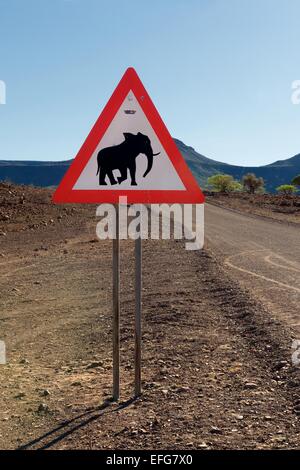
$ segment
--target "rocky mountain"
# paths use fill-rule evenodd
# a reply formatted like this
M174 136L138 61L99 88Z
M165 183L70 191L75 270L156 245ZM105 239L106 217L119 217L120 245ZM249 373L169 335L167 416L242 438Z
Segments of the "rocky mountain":
M23 184L44 187L54 186L58 185L64 174L73 160L68 160L59 162L51 161L38 161L0 160L0 181L7 180L17 184Z
M222 173L231 174L234 178L239 179L247 172L252 172L265 179L267 191L273 192L278 185L290 182L293 177L300 173L300 154L288 159L277 161L268 165L257 167L247 167L231 165L213 160L202 155L195 151L192 147L185 145L182 141L175 139L176 144L181 152L200 185L204 188L208 177L217 173ZM49 187L58 185L62 177L66 171L72 160L68 160L60 162L50 161L46 162L40 161L16 161L0 160L0 181L8 180L18 184L31 184L35 186Z
M244 174L251 172L264 178L266 190L273 193L280 184L290 183L294 176L300 174L300 154L285 160L280 160L268 165L256 167L236 166L216 161L208 158L198 153L191 147L186 146L183 142L175 139L177 146L186 160L190 168L196 177L202 187L206 186L207 177L217 173L224 173L232 175L236 179L240 180Z

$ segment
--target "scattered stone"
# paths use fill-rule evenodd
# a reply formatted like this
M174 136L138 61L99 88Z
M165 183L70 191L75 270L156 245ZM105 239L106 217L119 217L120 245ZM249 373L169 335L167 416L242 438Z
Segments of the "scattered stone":
M275 442L282 443L286 441L286 437L284 436L279 436L281 435L273 437L271 439L272 442Z
M257 388L257 384L253 382L247 382L244 384L244 388L246 389L253 390Z
M37 412L40 413L49 413L50 409L49 411L49 407L48 405L44 403L40 403L40 405L38 407Z
M223 433L221 429L215 426L214 426L210 429L210 433L213 434L221 434Z
M24 358L20 360L20 364L29 364L29 361L26 359Z
M150 382L146 383L144 387L145 389L149 389L156 388L156 389L160 387L160 383L158 382Z
M294 412L298 415L300 415L300 405L296 405L294 408Z
M244 416L239 414L237 414L233 416L238 420L243 420L244 418Z
M264 420L266 421L270 421L274 418L273 417L269 415L265 415L267 416L264 416Z
M124 426L126 427L124 427L120 430L115 432L114 435L115 436L117 436L128 432L129 431L128 427Z
M298 387L300 387L300 380L296 379L291 379L290 381L289 379L288 386L295 388Z
M158 427L159 427L160 423L159 419L156 417L155 416L153 420L150 424L150 428L154 430Z
M141 434L149 434L149 431L144 428L140 428L139 431Z
M197 448L202 449L209 449L209 446L204 442L202 443L201 444L197 446Z
M50 391L46 389L42 390L40 395L43 396L49 396L50 395Z
M14 397L14 398L19 399L21 399L25 397L27 395L23 392L21 392Z
M98 367L102 367L103 366L103 362L101 361L95 361L91 363L85 368L88 369L93 369Z
M274 369L276 370L279 370L288 366L289 365L287 361L283 360L279 361L276 365L275 363Z
M178 387L176 390L177 393L185 393L190 391L190 387L186 386L180 386L182 387Z
M83 384L79 381L74 381L76 382L71 383L71 386L77 387L75 386L80 386Z

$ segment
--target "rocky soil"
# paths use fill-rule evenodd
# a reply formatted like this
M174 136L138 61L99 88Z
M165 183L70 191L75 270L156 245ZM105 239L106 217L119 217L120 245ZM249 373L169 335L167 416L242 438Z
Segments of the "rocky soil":
M0 267L0 339L6 342L8 364L1 365L0 400L0 449L203 449L292 449L300 447L300 370L291 364L290 346L293 332L229 276L218 256L207 248L199 252L186 251L181 241L143 241L143 396L137 400L133 399L134 246L132 241L121 241L121 317L122 367L121 401L115 404L110 401L112 376L111 343L111 247L111 241L98 241L95 236L95 209L90 206L54 206L50 203L51 191L1 184L0 189Z
M247 193L234 193L228 194L212 193L208 193L207 202L250 214L266 217L274 219L278 221L300 224L300 195L282 195L260 194L251 195Z

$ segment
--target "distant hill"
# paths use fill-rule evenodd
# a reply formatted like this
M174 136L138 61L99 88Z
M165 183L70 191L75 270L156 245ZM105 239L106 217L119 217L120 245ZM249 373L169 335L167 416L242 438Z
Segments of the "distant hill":
M7 180L19 184L39 186L44 187L54 186L58 185L67 169L73 160L68 160L59 162L51 161L47 162L41 161L23 161L13 160L9 161L5 160L0 160L0 181Z
M288 159L277 161L268 165L257 167L246 167L231 165L213 160L202 155L197 152L191 147L186 145L178 139L174 139L191 170L202 187L206 186L207 177L217 173L223 173L230 174L237 179L241 179L244 174L248 172L252 172L265 179L267 191L273 192L279 184L289 183L293 177L300 173L300 154ZM72 160L68 160L60 162L26 161L14 161L0 160L0 181L9 180L18 184L31 184L37 186L54 186L58 185Z
M231 165L210 159L198 153L191 147L187 146L178 139L174 139L178 147L196 178L202 187L205 187L207 179L210 176L217 173L224 173L232 175L236 179L240 180L244 174L251 172L264 178L267 191L274 192L277 186L286 183L290 183L294 176L300 174L300 154L285 160L280 160L268 165L257 167L248 167Z

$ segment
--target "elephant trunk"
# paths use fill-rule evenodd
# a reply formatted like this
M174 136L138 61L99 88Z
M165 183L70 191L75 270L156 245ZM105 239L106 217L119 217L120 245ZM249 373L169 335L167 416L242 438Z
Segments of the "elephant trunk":
M143 176L143 177L147 176L147 174L151 171L153 164L153 156L155 156L159 154L160 152L154 154L152 151L151 153L147 154L148 161L148 165L146 170Z

